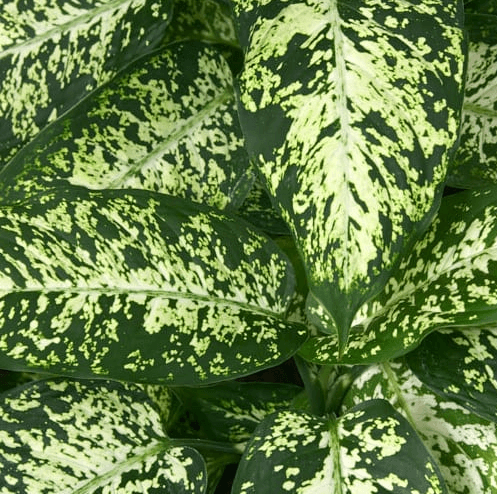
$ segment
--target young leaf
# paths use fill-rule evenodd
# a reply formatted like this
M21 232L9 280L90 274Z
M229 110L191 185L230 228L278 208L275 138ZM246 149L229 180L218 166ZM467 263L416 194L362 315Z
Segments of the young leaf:
M436 332L428 336L417 349L406 356L406 363L415 374L426 386L445 399L454 401L476 414L488 420L497 422L497 343L495 325L489 328Z
M245 52L245 66L239 77L239 114L250 157L257 163L271 195L294 234L306 265L312 296L329 312L336 323L340 348L344 349L352 319L359 306L381 289L406 249L420 230L425 228L437 207L449 155L456 142L462 98L464 58L462 2L455 0L431 0L413 4L395 0L384 2L370 0L352 5L346 2L328 1L234 0L240 42Z
M434 462L408 422L384 400L374 400L359 405L338 419L322 419L302 412L282 411L267 417L256 430L244 453L237 472L232 492L238 494L281 494L290 492L295 494L332 493L363 494L367 492L424 493L446 493L443 481Z
M2 4L2 13L0 17L0 125L0 168L24 144L51 121L57 118L95 88L108 81L122 68L135 59L159 45L162 39L164 30L170 20L171 0L154 0L72 1L56 0L51 2L6 0Z
M214 440L235 443L240 443L248 440L259 423L268 415L280 409L288 409L291 405L292 401L302 391L300 387L288 384L274 383L239 382L231 381L211 387L193 388L176 388L175 391L184 403L194 414L206 435Z
M159 415L146 395L136 386L109 381L71 381L58 378L34 383L0 395L0 491L4 494L50 494L55 492L67 494L83 494L111 492L117 494L152 493L204 494L206 486L206 474L203 459L194 449L176 446L162 431Z
M446 484L451 494L478 494L494 492L497 488L497 425L471 413L464 408L435 394L422 384L406 366L400 363L386 363L370 367L352 386L344 402L346 408L370 399L380 398L389 400L395 408L407 418L438 463Z
M213 382L254 372L288 359L305 340L307 331L303 326L282 320L293 295L294 278L289 261L272 241L236 217L178 198L144 191L120 190L92 191L75 187L46 192L21 203L0 207L0 288L0 368L15 370L33 369L80 377L105 376L111 379L181 385Z
M460 142L454 157L450 164L447 180L448 185L465 188L491 185L497 182L497 16L489 15L467 15L466 20L466 27L469 33L469 42L467 78L465 88L465 96L460 134Z
M351 332L348 346L340 361L344 363L362 364L384 361L402 355L415 348L425 336L436 329L453 326L476 326L497 322L497 207L497 187L459 193L445 198L436 218L424 235L415 245L411 253L388 282L384 290L364 311L364 318ZM302 348L301 355L308 360L318 363L336 363L339 359L339 345L335 335L311 338Z
M95 188L128 188L147 189L188 198L222 208L227 206L238 207L245 197L253 181L238 121L234 97L232 75L228 64L218 51L198 41L173 45L152 56L142 58L109 84L90 96L39 134L0 172L0 194L5 202L13 201L51 186L72 184Z

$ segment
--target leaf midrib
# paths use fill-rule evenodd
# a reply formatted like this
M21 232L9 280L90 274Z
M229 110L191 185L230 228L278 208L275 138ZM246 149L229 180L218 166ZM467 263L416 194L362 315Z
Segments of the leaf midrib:
M462 258L457 262L444 269L436 271L436 277L428 277L418 284L411 290L404 290L399 292L394 296L388 299L381 309L370 316L359 322L356 326L361 326L368 327L371 322L389 311L393 307L395 307L400 300L404 299L408 295L415 293L419 290L446 274L472 263L474 259L493 250L497 253L497 246L492 246L488 248L478 251L475 255Z
M48 289L43 287L17 287L13 289L0 289L0 301L3 296L14 293L36 293L45 294L56 293L85 294L92 294L96 293L108 295L141 295L178 300L184 299L208 303L214 305L233 307L251 312L252 313L279 319L283 319L283 315L273 310L252 305L247 302L238 301L234 299L224 298L216 296L201 295L189 292L173 292L165 290L155 289L133 289L123 288L119 289L102 287L75 287L53 286Z
M105 473L99 474L95 477L87 481L84 481L84 485L73 490L71 490L71 494L89 494L95 492L96 489L105 485L113 478L120 475L128 470L135 465L139 465L144 460L150 457L158 455L170 449L170 443L165 440L163 442L159 442L145 448L142 448L140 452L136 453L132 456L121 462Z
M151 152L146 155L135 163L127 163L127 169L123 174L107 183L106 188L121 188L124 182L131 177L136 176L141 169L151 162L160 157L171 147L184 137L195 131L204 121L208 117L217 112L220 107L234 98L234 89L228 86L199 111L195 113L176 129L177 130L165 139Z
M112 11L116 7L122 4L131 3L130 0L112 0L96 8L89 10L85 13L74 18L70 21L59 25L57 25L43 33L19 43L16 43L9 48L2 50L1 58L5 58L14 53L28 49L47 40L54 38L57 35L69 30L73 27L79 24L83 24L86 20L94 19L108 11Z
M331 0L328 12L330 23L330 27L333 37L333 47L338 75L337 79L339 84L336 94L337 100L336 108L340 126L342 149L345 165L342 167L343 171L343 181L341 189L341 197L334 199L341 201L343 205L344 217L342 218L344 229L342 234L343 242L341 251L344 259L342 264L346 267L343 272L344 282L346 288L350 287L350 274L348 269L349 261L348 257L349 253L349 244L348 231L350 203L350 193L349 186L350 180L349 167L350 163L347 157L349 153L350 143L347 132L350 124L347 106L347 96L345 80L345 75L347 71L343 50L344 38L340 24L341 19L338 8L338 0Z

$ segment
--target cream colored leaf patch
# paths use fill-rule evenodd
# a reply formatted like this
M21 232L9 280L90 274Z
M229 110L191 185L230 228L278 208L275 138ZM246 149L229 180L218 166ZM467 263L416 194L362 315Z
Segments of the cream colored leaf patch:
M359 306L380 290L419 231L425 228L437 207L449 155L456 143L463 93L464 42L462 3L455 1L431 0L415 3L372 0L353 3L334 0L280 0L254 1L233 1L241 45L245 52L245 65L239 76L239 114L250 157L259 168L272 198L295 237L305 262L312 296L335 321L340 349L344 349L353 318Z
M299 494L332 493L360 494L381 492L410 493L447 493L434 462L408 422L384 400L373 400L362 403L337 419L324 419L298 411L281 411L267 417L256 429L243 455L234 483L233 491L242 494L281 494L286 493Z
M450 163L447 180L449 185L465 188L491 185L497 183L497 16L466 15L466 26L469 36L468 65L459 145L453 159Z
M385 363L372 366L353 384L344 400L344 411L367 399L386 399L408 420L438 464L450 494L478 494L494 492L497 488L497 423L487 421L469 411L458 404L431 392L403 363Z
M61 115L93 90L109 80L121 69L135 59L158 46L171 16L171 1L146 0L76 1L68 2L63 0L30 2L30 6L17 0L7 0L2 2L0 18L0 132L0 168L25 144L50 122Z
M66 188L44 193L22 203L0 207L0 367L13 370L30 369L81 377L101 376L119 380L186 385L218 381L269 367L289 358L305 340L307 332L303 325L285 322L283 318L293 296L294 276L288 259L271 240L236 217L179 198L143 191L122 190L91 191L81 188Z
M0 196L7 203L53 186L78 185L93 189L120 188L144 189L183 197L223 209L228 206L237 207L241 204L253 180L237 116L230 68L220 52L198 41L173 45L149 57L142 58L110 83L91 95L39 134L0 172Z
M108 381L75 381L58 378L34 383L0 395L0 491L5 494L80 494L105 493L124 494L153 493L204 494L206 485L206 472L202 457L193 449L177 445L165 435L162 429L159 414L146 395L137 386Z
M493 188L462 192L445 198L436 218L376 299L363 308L350 335L348 344L342 357L339 356L339 346L336 336L318 336L309 340L302 349L301 353L304 358L319 363L331 363L338 362L360 364L385 361L404 354L418 346L423 338L436 329L454 326L461 327L474 327L497 322L497 200L497 188Z

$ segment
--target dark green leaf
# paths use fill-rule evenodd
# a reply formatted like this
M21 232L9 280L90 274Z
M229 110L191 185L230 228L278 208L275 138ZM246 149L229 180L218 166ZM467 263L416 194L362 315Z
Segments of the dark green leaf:
M465 96L460 133L460 142L454 157L450 164L447 181L449 185L465 188L491 185L497 183L497 16L483 15L471 15L466 17L466 26L469 32L469 44L467 78L465 88Z
M51 494L55 493L74 494L106 493L125 494L143 493L152 494L204 494L206 486L205 466L201 456L191 448L177 446L163 433L159 415L146 395L136 386L108 381L89 381L83 382L54 379L35 383L0 395L0 491L4 494Z
M453 326L477 326L497 322L497 207L497 187L454 194L445 198L438 215L422 238L416 243L411 253L375 300L363 308L350 335L349 343L341 360L337 338L333 335L312 338L302 347L301 355L308 360L319 363L335 363L339 360L344 363L363 364L384 361L402 355L415 348L427 334L437 329Z
M465 3L465 10L467 14L497 14L497 5L495 0L466 0Z
M491 328L479 329L467 329L463 331L446 331L442 333L436 332L428 336L417 349L406 356L406 361L410 368L423 383L436 393L446 399L454 401L476 414L488 420L497 421L497 340L495 326Z
M387 399L411 424L437 462L446 484L451 494L473 494L494 493L497 488L497 425L471 413L456 403L445 399L437 395L424 386L406 366L400 363L385 363L372 366L352 385L345 400L345 408L354 406L366 400L378 398Z
M199 39L207 42L218 43L235 47L239 46L235 31L234 21L229 4L230 3L219 0L173 0L174 15L172 21L167 30L165 40L166 43L186 39Z
M384 400L374 400L359 405L338 419L322 419L302 412L280 411L266 418L256 430L246 449L237 472L232 492L238 494L306 494L337 493L358 494L388 492L399 494L428 493L446 493L445 488L435 464L410 424Z
M382 288L403 254L420 230L424 229L436 209L446 171L448 157L456 142L463 94L464 44L462 2L455 0L430 0L417 3L365 1L360 2L256 0L234 0L240 42L245 52L245 66L239 77L239 114L250 157L259 167L269 192L295 237L306 266L312 296L335 321L341 350L345 347L351 322L358 308Z
M247 441L259 423L268 415L278 410L289 408L294 398L302 391L300 387L288 384L272 383L238 382L233 381L206 388L179 388L175 390L188 408L193 412L207 436L215 440L236 443Z
M51 121L60 116L90 92L113 77L118 71L135 59L159 45L171 15L171 0L133 0L93 1L79 0L68 2L64 0L42 1L4 0L0 17L0 155L0 168L24 144Z
M81 185L91 188L128 188L147 189L188 198L222 208L227 206L238 207L244 199L253 181L238 121L230 68L218 51L198 42L174 45L150 57L143 58L106 86L89 97L39 134L0 173L0 195L6 203L55 185Z
M259 228L271 235L288 235L289 231L288 227L281 217L271 205L271 201L268 195L260 181L256 179L250 191L240 209L238 214L245 219Z
M179 198L143 191L121 190L91 191L81 188L68 188L44 193L20 204L0 207L0 274L0 368L15 370L33 369L80 377L105 376L112 379L181 385L214 382L254 372L288 359L305 340L307 331L303 326L282 320L293 295L294 282L292 269L287 259L272 241L236 217Z

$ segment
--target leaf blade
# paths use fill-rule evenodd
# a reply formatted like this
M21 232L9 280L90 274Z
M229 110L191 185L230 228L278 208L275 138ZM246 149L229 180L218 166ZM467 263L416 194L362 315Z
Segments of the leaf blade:
M497 482L497 473L495 469L497 434L496 424L487 421L471 413L462 407L435 394L422 384L401 361L373 365L352 385L344 402L345 409L366 399L386 399L401 413L408 419L438 464L450 492L456 494L477 494L495 489Z
M335 1L319 2L243 1L234 2L240 41L245 51L245 66L239 77L239 113L250 156L259 166L269 192L295 237L307 268L311 294L336 321L340 349L344 347L353 317L359 306L382 288L403 252L420 230L424 229L437 207L446 170L448 153L455 145L462 94L464 52L461 3L436 1L408 7L401 2L385 4L373 2L355 7ZM419 80L426 80L426 87L419 88ZM266 139L268 133L274 136L271 142ZM423 34L430 31L430 42Z
M217 50L199 42L177 43L149 57L142 58L110 83L91 95L39 134L15 156L0 173L0 188L4 202L11 202L54 186L80 185L93 189L120 188L144 189L183 197L221 208L239 206L253 180L236 114L231 72L227 63Z
M71 381L58 378L36 382L0 396L2 447L0 451L1 474L0 483L3 492L49 493L54 491L67 493L84 494L107 488L119 493L144 492L157 492L167 487L172 492L204 493L206 484L205 466L199 454L192 449L175 447L162 431L159 415L143 392L135 386L107 381Z
M362 318L351 333L349 345L341 361L354 364L381 362L400 356L417 347L424 337L433 331L446 327L473 327L494 323L497 317L496 280L495 274L497 227L495 223L495 187L458 193L445 198L436 218L425 233L414 246L412 252L402 263L377 298L363 308ZM334 335L312 338L302 349L302 356L315 362L330 363L338 361L338 344Z
M0 20L2 28L0 68L4 76L0 85L0 131L4 137L0 146L0 162L3 166L16 151L40 130L89 92L108 80L133 59L157 46L160 42L163 30L169 21L171 13L171 1L159 2L152 0L114 0L110 2L75 2L69 8L65 2L42 3L38 2L29 10L14 0L9 0L4 6L3 14Z
M406 421L395 412L389 404L381 400L373 400L360 405L336 420L326 420L301 412L278 412L268 417L256 430L242 458L234 484L233 491L241 494L294 492L298 494L317 492L344 492L355 494L383 490L394 492L446 492L443 482L436 473L436 468L423 446ZM410 463L410 470L402 462Z
M293 274L288 260L270 240L235 217L182 199L143 191L92 191L74 188L45 193L21 204L0 208L0 229L3 239L0 261L2 265L2 318L0 339L1 365L11 369L32 368L86 377L96 375L116 379L186 385L224 380L229 375L244 375L289 358L306 338L307 331L302 325L287 323L282 319L293 292Z

